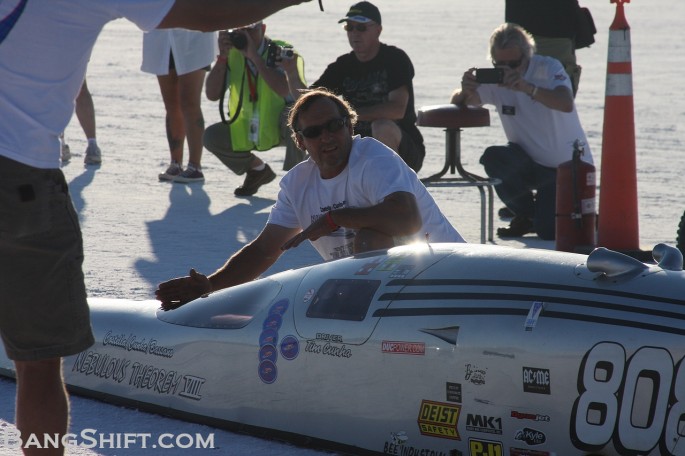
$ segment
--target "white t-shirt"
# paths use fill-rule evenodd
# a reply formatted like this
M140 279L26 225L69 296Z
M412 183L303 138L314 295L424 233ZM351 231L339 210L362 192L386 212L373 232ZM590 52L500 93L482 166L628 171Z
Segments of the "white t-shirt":
M569 113L551 109L533 100L525 93L508 89L494 84L481 84L477 90L483 104L495 104L508 141L520 145L535 162L546 167L556 168L560 164L572 159L574 141L578 139L585 143L585 151L582 159L589 163L593 162L590 149L575 106ZM523 79L543 89L552 89L559 86L564 86L571 90L571 82L560 62L552 57L533 55Z
M405 241L426 242L426 233L430 242L465 242L462 237L443 215L432 197L418 178L415 172L409 168L399 156L386 146L371 137L362 138L354 136L348 165L342 173L332 179L321 179L318 167L311 158L297 165L282 178L277 203L272 207L268 223L291 228L305 228L331 210L347 207L367 207L379 204L390 194L401 191L412 193L416 198L423 222L422 229ZM351 256L355 231L343 227L327 236L311 242L325 261Z
M115 19L125 17L144 30L154 29L171 9L175 0L1 0L0 5L0 120L0 155L33 167L49 169L60 167L60 149L59 136L65 129L74 111L74 101L81 87L94 44L104 25Z
M142 63L141 68L143 72L159 75L167 75L169 71L170 52L173 52L174 64L177 74L182 75L206 67L212 63L218 50L215 32L203 32L181 29L165 29L163 30L154 30L145 33L143 38Z

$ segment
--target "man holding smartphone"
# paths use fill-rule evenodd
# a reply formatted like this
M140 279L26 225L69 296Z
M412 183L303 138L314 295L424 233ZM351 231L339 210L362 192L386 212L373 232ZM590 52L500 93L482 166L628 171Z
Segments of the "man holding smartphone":
M508 142L505 146L488 146L480 160L488 176L502 180L495 188L499 197L515 215L509 227L496 230L499 237L521 237L529 233L535 233L542 239L553 240L555 235L556 173L558 165L571 159L574 141L579 140L587 145L587 139L579 120L574 101L570 80L559 60L535 54L535 42L531 35L517 24L505 23L496 28L490 38L490 56L495 70L501 70L501 79L473 67L463 74L461 88L454 91L450 102L457 105L475 105L492 104L497 108ZM583 160L592 163L590 149L586 146Z

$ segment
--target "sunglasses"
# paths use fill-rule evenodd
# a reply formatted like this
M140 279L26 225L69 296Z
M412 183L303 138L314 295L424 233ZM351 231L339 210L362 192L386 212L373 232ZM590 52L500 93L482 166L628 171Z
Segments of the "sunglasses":
M346 23L343 27L345 31L352 32L350 31L356 30L360 32L364 32L368 29L366 24L356 24Z
M309 139L313 139L318 137L323 133L324 129L331 133L335 133L342 129L346 125L347 121L347 117L343 117L341 118L333 119L323 124L319 125L310 126L296 132L304 137Z
M523 54L518 60L504 61L492 61L493 66L498 67L504 66L508 66L509 68L514 69L518 68L522 63L524 59L524 58Z

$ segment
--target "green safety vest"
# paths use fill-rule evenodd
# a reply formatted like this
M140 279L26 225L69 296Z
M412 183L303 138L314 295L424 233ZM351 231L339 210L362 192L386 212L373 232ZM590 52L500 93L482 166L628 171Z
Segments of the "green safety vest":
M280 117L285 105L285 99L273 91L263 79L257 75L256 80L252 79L257 96L256 101L250 101L250 84L247 73L246 58L238 51L232 48L228 57L228 66L230 72L228 90L230 91L228 103L231 119L242 96L242 105L237 118L230 126L232 150L237 152L255 150L264 151L276 146L281 142L280 125ZM298 72L303 81L304 67L303 60L298 57ZM251 136L250 132L253 122L257 130L256 142ZM286 42L274 40L279 46L287 46ZM261 57L266 59L268 47L267 45Z

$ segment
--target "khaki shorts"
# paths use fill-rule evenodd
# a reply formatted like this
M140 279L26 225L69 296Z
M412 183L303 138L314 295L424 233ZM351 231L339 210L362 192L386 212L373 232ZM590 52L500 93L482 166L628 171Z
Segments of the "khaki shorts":
M82 267L83 257L83 245L78 219L69 195L63 173L57 169L37 169L0 156L0 332L8 358L20 361L30 361L67 356L82 351L94 343L91 328Z

